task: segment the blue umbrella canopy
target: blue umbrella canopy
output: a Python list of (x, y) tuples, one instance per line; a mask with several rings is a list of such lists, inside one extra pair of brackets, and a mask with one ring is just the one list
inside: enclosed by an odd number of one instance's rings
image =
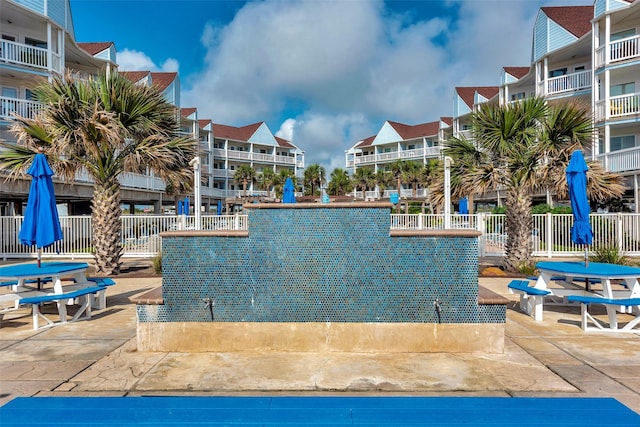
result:
[(20, 243), (27, 245), (35, 245), (38, 249), (49, 246), (58, 241), (63, 239), (63, 235), (56, 205), (53, 183), (51, 178), (54, 174), (48, 163), (44, 154), (38, 153), (35, 157), (27, 173), (32, 176), (32, 180), (24, 220), (19, 235)]
[(468, 206), (468, 201), (467, 197), (464, 197), (459, 200), (459, 213), (465, 215), (469, 213)]
[(220, 200), (218, 200), (217, 207), (217, 215), (221, 215), (222, 213), (222, 201)]
[(283, 196), (282, 203), (296, 203), (295, 192), (294, 185), (292, 179), (288, 176), (285, 181), (283, 192)]
[[(571, 229), (571, 238), (574, 243), (581, 245), (592, 245), (593, 234), (589, 219), (590, 213), (590, 209), (589, 200), (587, 194), (587, 181), (586, 172), (588, 168), (583, 156), (582, 151), (578, 150), (573, 152), (568, 166), (566, 170), (566, 175), (571, 206), (574, 218), (574, 223)], [(587, 260), (585, 251), (585, 261)]]

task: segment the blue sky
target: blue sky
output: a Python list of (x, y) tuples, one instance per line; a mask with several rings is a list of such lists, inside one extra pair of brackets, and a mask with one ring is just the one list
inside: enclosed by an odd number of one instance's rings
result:
[(344, 151), (360, 140), (378, 132), (386, 119), (414, 125), (451, 115), (454, 87), (459, 86), (499, 85), (501, 66), (530, 66), (531, 39), (534, 21), (540, 6), (593, 5), (590, 0), (433, 0), (395, 1), (369, 0), (251, 1), (207, 0), (71, 0), (76, 37), (79, 42), (115, 41), (121, 70), (179, 71), (181, 85), (181, 107), (198, 107), (199, 118), (208, 118), (217, 123), (238, 126), (265, 121), (273, 133), (290, 140), (305, 151), (306, 164), (319, 163), (329, 171), (344, 166)]

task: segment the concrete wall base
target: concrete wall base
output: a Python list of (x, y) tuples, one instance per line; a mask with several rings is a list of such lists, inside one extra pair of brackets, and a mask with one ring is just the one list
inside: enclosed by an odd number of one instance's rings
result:
[(487, 353), (503, 353), (505, 324), (488, 323), (476, 324), (356, 323), (241, 323), (219, 322), (138, 322), (137, 333), (137, 346), (139, 351), (186, 352), (284, 351), (297, 352), (331, 352), (404, 353), (408, 352), (425, 353), (445, 352), (456, 353), (482, 352)]

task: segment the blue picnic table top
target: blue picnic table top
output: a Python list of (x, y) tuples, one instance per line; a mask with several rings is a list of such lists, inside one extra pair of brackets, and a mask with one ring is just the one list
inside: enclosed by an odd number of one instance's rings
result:
[(36, 425), (129, 426), (151, 425), (155, 426), (232, 425), (259, 425), (263, 426), (286, 425), (349, 425), (372, 426), (457, 426), (461, 425), (525, 427), (532, 426), (640, 426), (640, 416), (613, 398), (588, 398), (554, 397), (544, 398), (522, 397), (415, 397), (371, 396), (364, 397), (302, 396), (291, 397), (283, 396), (167, 396), (147, 397), (19, 397), (0, 407), (0, 417), (3, 427)]
[(640, 277), (640, 268), (622, 265), (605, 263), (589, 262), (587, 267), (584, 261), (556, 262), (549, 261), (536, 263), (536, 268), (550, 272), (575, 277), (612, 278)]
[(38, 267), (37, 263), (21, 264), (17, 264), (0, 267), (0, 278), (18, 278), (39, 276), (40, 277), (44, 277), (84, 270), (88, 269), (88, 264), (83, 262), (44, 262)]

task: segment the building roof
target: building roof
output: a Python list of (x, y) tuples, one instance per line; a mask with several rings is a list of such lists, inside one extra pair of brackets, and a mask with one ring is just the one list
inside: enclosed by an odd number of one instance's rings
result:
[(136, 83), (143, 79), (147, 77), (150, 73), (149, 71), (121, 71), (120, 74), (124, 76), (134, 83)]
[(355, 148), (361, 148), (367, 146), (371, 146), (372, 143), (375, 139), (376, 135), (374, 135), (364, 139), (355, 146)]
[(452, 126), (453, 122), (453, 118), (451, 117), (441, 117), (440, 120), (446, 124), (450, 126)]
[(523, 77), (528, 74), (531, 68), (532, 67), (503, 67), (505, 72), (518, 79), (522, 78)]
[(264, 122), (260, 122), (253, 124), (242, 127), (237, 127), (213, 123), (212, 125), (213, 129), (214, 137), (217, 138), (228, 139), (238, 141), (249, 141), (249, 139)]
[(211, 120), (209, 119), (199, 119), (198, 121), (198, 125), (201, 130), (210, 124), (211, 124)]
[(275, 137), (276, 141), (278, 142), (279, 146), (287, 148), (297, 148), (287, 140), (283, 138), (276, 136)]
[(396, 122), (387, 121), (398, 133), (404, 140), (408, 140), (422, 137), (429, 136), (437, 135), (439, 130), (439, 122), (432, 122), (415, 125), (408, 125)]
[(181, 108), (180, 111), (181, 112), (181, 116), (186, 118), (191, 115), (197, 111), (197, 108), (193, 107), (190, 107), (186, 108)]
[(560, 6), (558, 7), (542, 7), (541, 10), (552, 20), (578, 38), (583, 36), (591, 31), (591, 20), (593, 19), (594, 11), (593, 6)]
[(151, 75), (153, 84), (161, 90), (166, 89), (171, 83), (175, 81), (178, 76), (178, 72), (152, 72)]
[(79, 47), (91, 55), (95, 55), (109, 48), (115, 44), (112, 42), (86, 42), (84, 43), (81, 42), (77, 43)]
[(474, 104), (474, 96), (476, 92), (488, 99), (492, 98), (499, 93), (499, 88), (496, 86), (484, 86), (482, 87), (455, 87), (456, 91), (460, 97), (465, 103), (468, 107), (472, 108)]
[[(440, 121), (419, 124), (417, 125), (409, 125), (392, 121), (386, 121), (400, 136), (404, 140), (408, 140), (430, 136), (437, 136), (439, 132)], [(360, 148), (368, 146), (371, 146), (377, 135), (373, 135), (364, 139), (357, 144), (354, 148)]]
[(161, 72), (139, 71), (123, 71), (119, 73), (126, 77), (133, 82), (137, 83), (151, 74), (151, 80), (153, 85), (161, 91), (165, 90), (171, 83), (175, 81), (178, 76), (178, 72)]

